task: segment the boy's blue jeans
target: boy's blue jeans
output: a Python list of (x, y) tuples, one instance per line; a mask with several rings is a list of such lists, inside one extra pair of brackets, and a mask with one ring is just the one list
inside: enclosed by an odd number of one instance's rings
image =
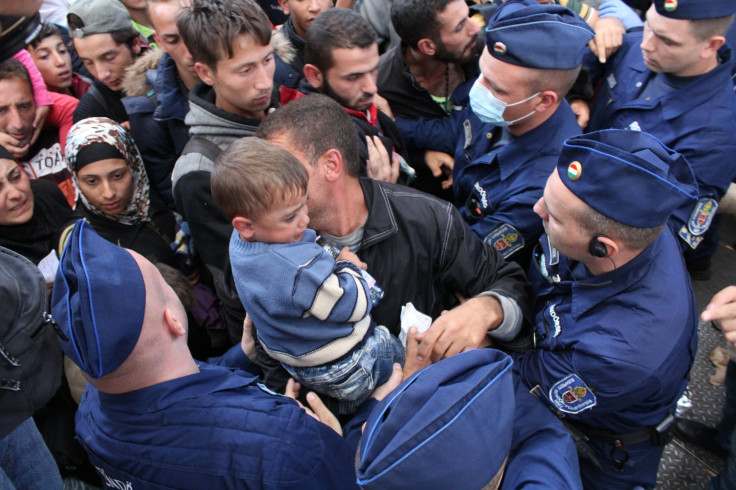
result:
[(404, 359), (404, 348), (396, 337), (392, 336), (384, 326), (376, 326), (372, 336), (366, 338), (362, 346), (336, 362), (313, 367), (296, 367), (283, 365), (293, 378), (305, 387), (340, 400), (339, 412), (343, 414), (354, 413), (363, 402), (368, 399), (375, 388), (388, 380), (393, 370), (393, 364), (397, 362), (403, 365)]

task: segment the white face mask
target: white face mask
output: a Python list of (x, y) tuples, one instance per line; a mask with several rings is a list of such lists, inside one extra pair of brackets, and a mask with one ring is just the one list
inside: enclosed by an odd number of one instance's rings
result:
[(522, 100), (514, 103), (508, 104), (500, 100), (494, 95), (492, 91), (482, 84), (479, 77), (473, 85), (469, 93), (470, 105), (472, 110), (481, 121), (498, 126), (510, 126), (523, 120), (535, 113), (534, 110), (523, 116), (512, 121), (507, 121), (503, 118), (503, 114), (506, 108), (515, 106), (521, 104), (530, 100), (542, 92), (538, 92)]

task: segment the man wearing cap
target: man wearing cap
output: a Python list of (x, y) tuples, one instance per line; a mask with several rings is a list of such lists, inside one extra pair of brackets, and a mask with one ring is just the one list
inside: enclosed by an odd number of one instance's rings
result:
[(481, 75), (470, 90), (470, 107), (443, 119), (411, 121), (397, 119), (397, 125), (411, 145), (454, 154), (453, 184), (454, 202), (476, 235), (493, 246), (506, 258), (527, 265), (535, 242), (543, 231), (541, 222), (532, 209), (555, 162), (564, 140), (581, 132), (575, 116), (564, 97), (576, 80), (584, 52), (595, 33), (581, 18), (565, 7), (509, 2), (500, 7), (485, 34), (486, 46), (480, 59)]
[(142, 97), (125, 97), (124, 84), (126, 73), (143, 53), (151, 52), (142, 44), (139, 32), (132, 27), (130, 15), (119, 0), (72, 0), (67, 16), (70, 32), (76, 52), (95, 79), (89, 90), (80, 100), (74, 114), (74, 123), (89, 117), (107, 117), (125, 126), (131, 133), (140, 152), (154, 188), (166, 202), (174, 206), (167, 180), (181, 148), (170, 137), (166, 122), (154, 119), (155, 90)]
[(542, 488), (571, 490), (581, 488), (577, 457), (574, 444), (562, 425), (512, 374), (512, 362), (509, 356), (495, 349), (473, 349), (436, 363), (416, 373), (383, 399), (371, 412), (361, 439), (357, 469), (358, 484), (365, 490), (394, 489), (498, 489)]
[(663, 146), (657, 139), (643, 132), (608, 130), (566, 140), (556, 166), (535, 209), (543, 220), (546, 233), (541, 238), (529, 276), (536, 299), (535, 338), (537, 348), (515, 356), (515, 367), (525, 384), (562, 417), (589, 438), (595, 460), (581, 457), (581, 472), (584, 486), (595, 489), (654, 487), (659, 462), (673, 422), (672, 413), (687, 384), (697, 345), (697, 309), (676, 237), (666, 225), (671, 213), (686, 203), (695, 200), (697, 185), (685, 157)]
[(732, 72), (733, 54), (724, 37), (736, 11), (736, 0), (656, 0), (648, 11), (644, 31), (626, 34), (621, 49), (602, 66), (592, 57), (586, 60), (594, 78), (602, 78), (601, 88), (592, 110), (588, 130), (612, 128), (645, 131), (655, 136), (668, 146), (684, 155), (692, 167), (698, 182), (698, 201), (675, 211), (670, 223), (680, 240), (689, 268), (706, 279), (711, 256), (717, 245), (717, 235), (712, 224), (720, 201), (736, 172), (736, 160), (732, 157), (736, 151), (736, 101), (733, 96)]
[[(52, 310), (66, 339), (61, 340), (62, 350), (81, 368), (89, 383), (76, 416), (76, 432), (107, 488), (131, 488), (351, 488), (355, 487), (354, 454), (345, 440), (330, 426), (311, 417), (290, 398), (274, 394), (243, 369), (251, 368), (246, 346), (236, 345), (215, 365), (194, 361), (187, 346), (187, 316), (180, 301), (153, 264), (134, 252), (123, 249), (99, 237), (85, 221), (78, 221), (61, 256), (52, 298)], [(312, 405), (322, 420), (326, 420), (322, 404)], [(402, 378), (397, 364), (392, 387)]]

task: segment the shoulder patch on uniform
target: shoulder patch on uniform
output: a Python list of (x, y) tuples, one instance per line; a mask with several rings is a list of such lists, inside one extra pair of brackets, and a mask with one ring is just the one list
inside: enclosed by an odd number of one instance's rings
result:
[(577, 374), (571, 374), (566, 377), (556, 382), (550, 389), (549, 394), (549, 398), (553, 405), (562, 412), (569, 414), (576, 414), (588, 409), (593, 408), (597, 403), (596, 396), (587, 386)]
[(682, 225), (682, 226), (677, 235), (683, 240), (694, 250), (704, 238), (703, 236), (695, 236), (690, 233), (687, 225)]
[(688, 229), (691, 234), (695, 236), (703, 235), (709, 227), (718, 208), (718, 203), (715, 199), (709, 198), (701, 198), (696, 204), (691, 214), (688, 224)]
[(523, 237), (519, 231), (509, 224), (504, 223), (492, 231), (485, 237), (484, 242), (491, 245), (505, 258), (507, 258), (524, 247), (524, 241)]

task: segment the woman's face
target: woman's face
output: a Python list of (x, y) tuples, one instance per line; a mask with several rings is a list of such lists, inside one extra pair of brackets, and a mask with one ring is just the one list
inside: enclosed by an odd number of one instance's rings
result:
[(32, 218), (34, 209), (34, 200), (30, 185), (30, 180), (28, 176), (19, 166), (15, 161), (6, 159), (0, 159), (0, 225), (3, 226), (24, 224)]
[(122, 159), (105, 159), (84, 166), (77, 174), (80, 190), (90, 203), (106, 215), (111, 216), (123, 213), (132, 198), (134, 188), (132, 175), (126, 161)]

